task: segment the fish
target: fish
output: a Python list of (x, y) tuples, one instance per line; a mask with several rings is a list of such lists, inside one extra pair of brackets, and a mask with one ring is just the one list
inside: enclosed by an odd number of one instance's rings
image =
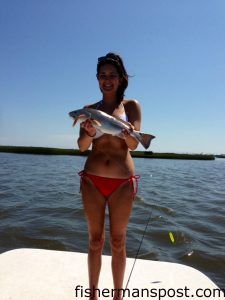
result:
[(102, 111), (96, 109), (90, 108), (83, 108), (69, 112), (69, 116), (74, 120), (73, 126), (75, 126), (77, 122), (83, 122), (88, 119), (92, 121), (92, 126), (103, 133), (108, 134), (122, 138), (123, 138), (123, 133), (122, 135), (123, 130), (128, 130), (129, 134), (142, 144), (145, 149), (149, 148), (151, 141), (156, 136), (146, 133), (142, 133), (131, 128), (131, 124), (123, 120), (118, 117), (110, 115)]

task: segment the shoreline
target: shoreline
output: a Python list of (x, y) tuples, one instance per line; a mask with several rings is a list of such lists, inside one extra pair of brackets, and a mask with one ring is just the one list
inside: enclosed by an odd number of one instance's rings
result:
[[(62, 155), (83, 156), (87, 156), (90, 152), (92, 150), (88, 150), (84, 152), (81, 152), (77, 149), (66, 149), (60, 148), (42, 147), (20, 146), (0, 146), (0, 152), (10, 153), (25, 154), (51, 155)], [(158, 153), (150, 151), (131, 151), (131, 156), (134, 157), (139, 158), (162, 159), (174, 159), (197, 160), (215, 160), (216, 157), (223, 158), (225, 158), (225, 155), (203, 154), (198, 154), (176, 153)]]

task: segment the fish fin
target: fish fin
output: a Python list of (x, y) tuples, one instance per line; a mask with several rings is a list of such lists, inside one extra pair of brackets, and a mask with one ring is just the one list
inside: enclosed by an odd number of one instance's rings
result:
[(75, 119), (72, 125), (73, 128), (76, 124), (77, 122), (77, 119)]
[(155, 138), (155, 136), (150, 134), (140, 133), (142, 132), (133, 131), (135, 135), (135, 136), (138, 140), (143, 146), (146, 149), (150, 146), (151, 140)]
[(102, 123), (95, 119), (90, 119), (93, 124), (93, 125), (102, 126)]
[(81, 122), (86, 120), (88, 118), (84, 115), (80, 115), (80, 116), (76, 118), (72, 117), (74, 120), (72, 127), (73, 126), (74, 127), (78, 121)]

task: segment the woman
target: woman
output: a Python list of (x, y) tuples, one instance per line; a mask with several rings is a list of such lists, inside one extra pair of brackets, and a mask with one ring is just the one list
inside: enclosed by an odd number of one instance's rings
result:
[[(89, 272), (89, 284), (91, 289), (97, 289), (101, 265), (101, 256), (104, 243), (104, 231), (105, 209), (108, 205), (110, 228), (110, 241), (112, 256), (112, 269), (114, 288), (117, 290), (122, 288), (124, 276), (126, 260), (126, 232), (127, 226), (131, 212), (135, 193), (135, 187), (137, 183), (137, 176), (134, 176), (134, 164), (129, 151), (136, 149), (138, 142), (125, 130), (123, 133), (123, 138), (107, 134), (103, 134), (95, 129), (91, 124), (91, 120), (87, 120), (81, 124), (80, 133), (78, 140), (79, 150), (86, 151), (92, 143), (92, 151), (86, 162), (84, 169), (80, 174), (82, 179), (81, 187), (84, 209), (88, 224), (89, 238), (88, 268)], [(132, 129), (140, 131), (141, 121), (141, 112), (139, 104), (136, 100), (124, 100), (124, 92), (128, 85), (128, 75), (125, 69), (122, 59), (119, 55), (112, 53), (108, 53), (107, 55), (98, 59), (97, 70), (97, 77), (102, 95), (102, 100), (87, 107), (100, 110), (129, 122)], [(121, 293), (114, 293), (114, 299), (122, 299)], [(90, 299), (98, 299), (96, 292)]]

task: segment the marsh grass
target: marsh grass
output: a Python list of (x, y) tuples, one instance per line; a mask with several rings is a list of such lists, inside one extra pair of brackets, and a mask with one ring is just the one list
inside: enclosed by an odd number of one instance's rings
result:
[[(66, 155), (83, 156), (87, 156), (90, 152), (90, 150), (84, 151), (86, 152), (81, 152), (77, 149), (67, 149), (57, 148), (39, 147), (35, 147), (15, 146), (0, 146), (0, 152), (14, 153), (25, 154), (51, 155)], [(215, 155), (211, 154), (189, 154), (167, 153), (154, 153), (151, 151), (131, 151), (131, 153), (132, 157), (147, 158), (158, 159), (156, 158), (165, 159), (179, 159), (200, 160), (213, 160), (215, 159)]]

